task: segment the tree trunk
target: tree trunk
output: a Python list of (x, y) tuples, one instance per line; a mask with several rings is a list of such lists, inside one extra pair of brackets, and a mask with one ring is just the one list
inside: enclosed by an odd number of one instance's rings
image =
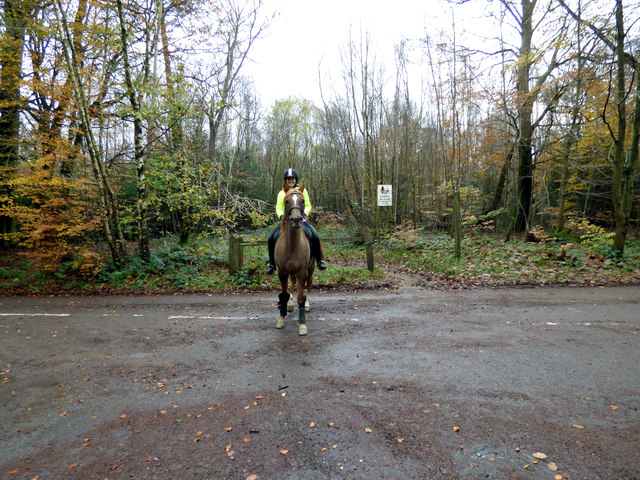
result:
[(533, 106), (533, 97), (530, 93), (530, 85), (531, 47), (533, 32), (532, 18), (536, 0), (522, 0), (522, 17), (521, 24), (522, 34), (518, 65), (517, 92), (519, 100), (518, 117), (519, 126), (518, 155), (517, 202), (514, 229), (517, 233), (527, 230), (532, 204), (533, 182), (533, 165), (532, 146), (533, 126), (532, 122)]
[[(3, 12), (5, 31), (0, 41), (0, 168), (4, 169), (3, 176), (10, 178), (18, 164), (18, 148), (20, 123), (19, 118), (22, 101), (20, 90), (25, 29), (30, 8), (26, 0), (5, 0)], [(5, 236), (15, 231), (15, 225), (12, 217), (0, 215), (0, 248), (6, 248), (10, 243)], [(6, 183), (0, 192), (0, 196), (12, 197), (12, 188)]]
[(68, 73), (71, 79), (75, 98), (82, 124), (82, 129), (87, 142), (87, 147), (95, 179), (100, 189), (100, 197), (104, 220), (105, 235), (111, 251), (113, 262), (119, 265), (126, 257), (126, 246), (121, 226), (117, 203), (114, 192), (107, 178), (102, 159), (102, 152), (99, 148), (93, 133), (87, 99), (84, 85), (81, 80), (79, 62), (72, 36), (60, 0), (56, 0), (54, 8), (58, 27), (62, 34), (61, 40), (68, 69)]
[(495, 193), (491, 202), (483, 211), (483, 215), (487, 214), (498, 209), (503, 195), (504, 189), (506, 183), (506, 179), (508, 172), (513, 156), (515, 148), (515, 143), (513, 142), (509, 144), (509, 149), (502, 167), (496, 188)]
[[(150, 260), (150, 254), (147, 213), (147, 199), (148, 195), (146, 174), (147, 168), (143, 137), (143, 126), (140, 99), (133, 83), (131, 66), (129, 56), (128, 33), (122, 0), (117, 0), (117, 6), (120, 23), (120, 39), (122, 44), (125, 79), (127, 87), (127, 94), (132, 108), (134, 128), (134, 153), (136, 166), (137, 182), (138, 241), (140, 257), (145, 261)], [(148, 58), (145, 58), (145, 68), (148, 72)], [(157, 18), (157, 13), (153, 18)]]
[(626, 108), (625, 75), (624, 44), (625, 33), (624, 32), (622, 0), (616, 0), (616, 61), (617, 65), (616, 88), (617, 117), (618, 123), (613, 162), (613, 169), (612, 188), (614, 214), (616, 229), (613, 248), (622, 254), (624, 249), (628, 227), (628, 218), (624, 210), (624, 185), (625, 179), (623, 175), (624, 166), (626, 126)]

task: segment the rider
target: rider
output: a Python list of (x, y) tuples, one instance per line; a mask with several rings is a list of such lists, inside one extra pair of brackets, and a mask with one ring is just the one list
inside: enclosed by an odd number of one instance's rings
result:
[[(310, 223), (305, 218), (302, 224), (310, 243), (311, 255), (316, 259), (319, 270), (326, 270), (327, 266), (324, 260), (323, 252), (318, 234)], [(299, 176), (295, 169), (290, 168), (285, 171), (284, 178), (284, 187), (278, 194), (276, 204), (276, 213), (279, 219), (284, 215), (284, 209), (285, 187), (298, 189)], [(276, 241), (280, 233), (281, 227), (279, 223), (268, 239), (269, 265), (266, 274), (273, 274), (275, 270), (275, 263), (274, 254)], [(305, 217), (310, 213), (312, 207), (307, 190), (305, 187), (303, 194), (305, 205), (304, 213)]]

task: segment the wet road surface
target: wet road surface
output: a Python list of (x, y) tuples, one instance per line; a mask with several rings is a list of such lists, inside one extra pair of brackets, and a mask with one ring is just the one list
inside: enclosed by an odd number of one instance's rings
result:
[(485, 289), (446, 292), (420, 289), (358, 293), (312, 293), (308, 337), (297, 336), (296, 312), (288, 317), (284, 330), (275, 330), (277, 293), (218, 296), (0, 298), (0, 478), (94, 478), (365, 479), (425, 478), (640, 479), (640, 287)]

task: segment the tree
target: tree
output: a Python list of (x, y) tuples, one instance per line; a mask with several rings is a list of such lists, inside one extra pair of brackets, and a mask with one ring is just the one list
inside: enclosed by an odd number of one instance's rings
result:
[(558, 54), (562, 41), (562, 29), (558, 30), (557, 38), (553, 38), (551, 57), (545, 69), (534, 78), (532, 76), (532, 67), (544, 58), (543, 52), (533, 50), (532, 41), (536, 26), (534, 22), (534, 16), (537, 0), (520, 0), (520, 11), (516, 11), (513, 4), (506, 0), (501, 1), (518, 24), (521, 42), (516, 63), (517, 78), (516, 83), (516, 97), (518, 116), (518, 133), (517, 152), (518, 156), (517, 191), (517, 202), (514, 220), (514, 231), (526, 231), (529, 227), (533, 201), (533, 142), (535, 129), (545, 115), (553, 107), (552, 103), (535, 119), (533, 118), (534, 110), (534, 105), (546, 81), (559, 63)]
[[(584, 24), (613, 53), (616, 66), (614, 96), (617, 122), (617, 126), (611, 127), (607, 121), (606, 108), (602, 114), (602, 118), (609, 129), (610, 134), (614, 142), (612, 185), (613, 207), (616, 229), (613, 246), (621, 255), (624, 250), (632, 205), (634, 177), (637, 169), (640, 145), (640, 77), (640, 61), (631, 53), (625, 51), (627, 35), (625, 28), (623, 6), (622, 0), (616, 0), (614, 13), (615, 19), (614, 40), (610, 39), (605, 28), (599, 28), (592, 23), (583, 19), (580, 12), (576, 13), (564, 0), (558, 1), (574, 19)], [(627, 150), (627, 141), (629, 134), (627, 127), (627, 105), (629, 94), (633, 91), (632, 85), (635, 80), (635, 93), (631, 97), (634, 102), (633, 109), (630, 148)], [(631, 82), (627, 84), (627, 67), (631, 70)]]
[[(0, 170), (4, 176), (10, 177), (14, 175), (18, 162), (18, 147), (20, 128), (20, 113), (23, 101), (20, 91), (22, 76), (22, 62), (25, 37), (25, 32), (32, 7), (30, 0), (3, 0), (2, 23), (4, 28), (0, 35)], [(8, 246), (7, 237), (15, 228), (12, 218), (0, 213), (0, 247)], [(0, 210), (7, 202), (3, 197), (8, 198), (13, 195), (11, 185), (4, 185), (0, 191)]]
[(87, 90), (80, 65), (81, 61), (66, 16), (66, 12), (63, 8), (60, 0), (54, 0), (54, 9), (58, 30), (61, 35), (60, 39), (73, 89), (75, 102), (81, 122), (84, 137), (87, 143), (86, 147), (89, 155), (95, 180), (99, 188), (105, 234), (112, 256), (114, 263), (120, 263), (126, 258), (126, 247), (115, 193), (107, 176), (103, 162), (104, 154), (100, 144), (96, 140), (92, 126), (91, 110), (87, 97)]

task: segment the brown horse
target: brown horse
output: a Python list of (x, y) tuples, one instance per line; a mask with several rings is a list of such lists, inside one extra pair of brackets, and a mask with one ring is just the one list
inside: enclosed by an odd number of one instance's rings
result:
[[(309, 241), (302, 226), (304, 219), (303, 215), (305, 206), (303, 193), (304, 185), (297, 189), (290, 189), (286, 192), (284, 202), (284, 213), (281, 223), (281, 231), (275, 245), (275, 260), (281, 285), (281, 291), (279, 298), (280, 317), (275, 328), (284, 328), (284, 322), (287, 311), (287, 304), (297, 285), (297, 302), (299, 309), (299, 335), (307, 335), (305, 312), (306, 299), (305, 292), (309, 291), (313, 282), (312, 278), (315, 267), (315, 262), (311, 256), (310, 245)], [(291, 295), (288, 289), (289, 277), (291, 281)]]

